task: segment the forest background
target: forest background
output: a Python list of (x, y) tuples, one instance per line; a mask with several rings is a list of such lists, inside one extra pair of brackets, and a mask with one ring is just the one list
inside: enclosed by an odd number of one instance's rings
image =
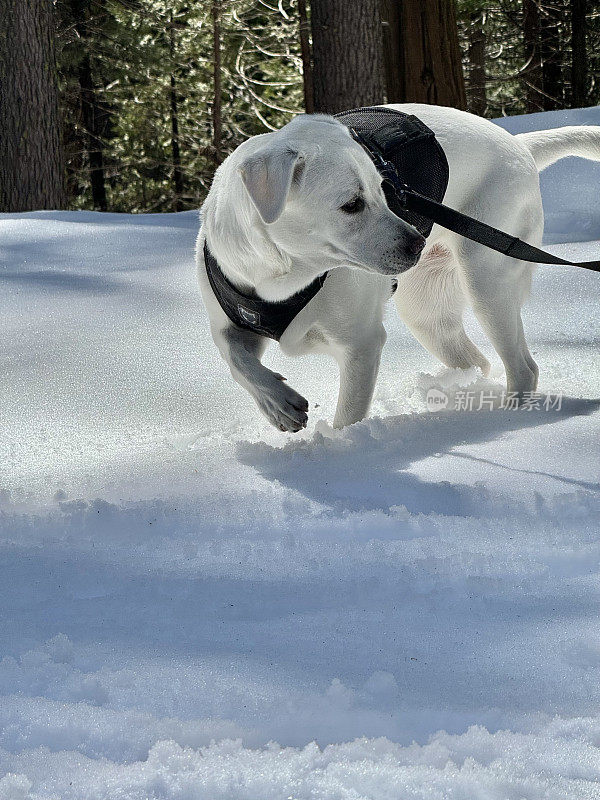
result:
[(0, 0), (0, 189), (0, 211), (24, 211), (39, 208), (66, 208), (129, 212), (168, 212), (200, 207), (218, 163), (247, 137), (279, 128), (300, 112), (332, 112), (363, 105), (414, 101), (454, 106), (489, 118), (540, 111), (599, 104), (600, 95), (600, 4), (584, 0), (494, 0), (250, 0)]

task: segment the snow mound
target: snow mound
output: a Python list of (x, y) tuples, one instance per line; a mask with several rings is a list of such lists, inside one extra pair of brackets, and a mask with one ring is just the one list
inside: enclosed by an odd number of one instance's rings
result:
[[(600, 728), (590, 720), (577, 720), (574, 740), (574, 724), (557, 719), (535, 732), (520, 735), (504, 731), (493, 734), (476, 725), (460, 736), (437, 733), (427, 744), (402, 747), (384, 738), (366, 739), (320, 748), (313, 742), (302, 748), (283, 748), (273, 742), (261, 749), (245, 749), (239, 741), (225, 740), (197, 750), (183, 747), (172, 741), (158, 741), (151, 749), (146, 760), (118, 768), (111, 764), (78, 759), (78, 765), (68, 753), (58, 762), (61, 775), (43, 783), (43, 793), (31, 792), (32, 782), (23, 774), (8, 774), (0, 782), (4, 800), (35, 800), (50, 797), (72, 800), (142, 800), (153, 797), (169, 800), (279, 800), (286, 797), (296, 800), (380, 800), (399, 797), (420, 800), (566, 800), (596, 800), (600, 778), (600, 751), (597, 745)], [(56, 769), (55, 758), (45, 751), (30, 755), (36, 771), (42, 771), (47, 761)]]

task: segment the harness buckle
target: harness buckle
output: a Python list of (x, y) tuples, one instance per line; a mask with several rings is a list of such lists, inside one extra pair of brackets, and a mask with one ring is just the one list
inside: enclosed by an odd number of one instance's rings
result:
[(407, 195), (406, 193), (409, 188), (406, 184), (401, 181), (393, 164), (388, 161), (384, 161), (379, 170), (383, 180), (382, 182), (388, 187), (394, 195), (399, 206), (404, 209), (407, 204)]
[(382, 179), (382, 184), (386, 185), (392, 192), (400, 208), (406, 208), (407, 202), (407, 191), (411, 190), (408, 185), (402, 182), (394, 164), (385, 158), (383, 154), (376, 145), (368, 143), (360, 132), (350, 127), (351, 135), (363, 148), (370, 157), (374, 164)]

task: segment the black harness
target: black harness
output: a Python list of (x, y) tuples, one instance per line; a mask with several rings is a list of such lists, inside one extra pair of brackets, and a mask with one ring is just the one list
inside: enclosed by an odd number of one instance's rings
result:
[(424, 196), (439, 202), (443, 199), (448, 184), (449, 168), (445, 153), (431, 130), (419, 118), (389, 108), (367, 107), (338, 113), (336, 117), (349, 128), (354, 139), (361, 144), (374, 163), (382, 179), (382, 187), (390, 210), (417, 229), (426, 238), (432, 230), (433, 221), (407, 207), (403, 193), (409, 186)]
[[(352, 136), (364, 148), (382, 177), (382, 186), (388, 206), (397, 215), (413, 226), (425, 237), (429, 235), (434, 223), (513, 258), (536, 263), (576, 266), (600, 272), (600, 261), (574, 262), (560, 258), (441, 204), (448, 184), (448, 163), (444, 152), (431, 129), (415, 116), (384, 107), (366, 107), (339, 113), (335, 116), (349, 128)], [(256, 295), (244, 295), (226, 278), (205, 241), (204, 252), (207, 275), (214, 293), (225, 313), (235, 325), (278, 341), (291, 322), (323, 286), (328, 273), (317, 278), (308, 286), (284, 301), (274, 302), (263, 300)]]
[(241, 292), (226, 278), (205, 241), (204, 248), (204, 255), (207, 274), (211, 287), (221, 306), (231, 321), (239, 327), (245, 328), (278, 341), (289, 324), (317, 293), (321, 288), (326, 278), (327, 273), (315, 279), (310, 285), (283, 301), (279, 302), (266, 301), (256, 295), (250, 296)]

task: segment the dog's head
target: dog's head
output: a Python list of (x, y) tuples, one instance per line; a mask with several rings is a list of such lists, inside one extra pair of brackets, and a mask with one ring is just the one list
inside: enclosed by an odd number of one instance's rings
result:
[(331, 116), (299, 116), (279, 131), (262, 137), (263, 142), (241, 160), (238, 168), (247, 193), (272, 242), (292, 259), (312, 257), (326, 269), (342, 266), (350, 266), (387, 275), (397, 274), (410, 268), (417, 262), (426, 241), (417, 230), (390, 211), (381, 186), (381, 178), (369, 156), (350, 135), (348, 129)]

